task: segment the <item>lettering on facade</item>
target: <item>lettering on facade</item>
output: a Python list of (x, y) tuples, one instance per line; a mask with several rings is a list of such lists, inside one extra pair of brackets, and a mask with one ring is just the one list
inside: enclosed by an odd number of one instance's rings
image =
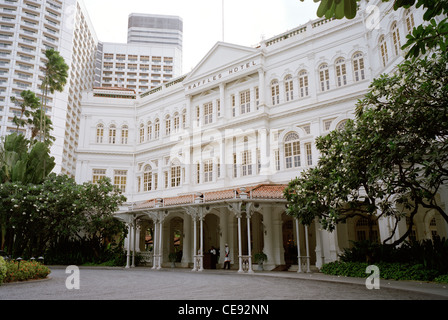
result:
[(256, 61), (254, 59), (253, 61), (245, 63), (239, 65), (229, 69), (228, 71), (219, 73), (215, 75), (189, 85), (186, 90), (191, 90), (210, 83), (214, 82), (223, 78), (227, 76), (233, 75), (244, 70), (248, 69), (257, 65)]

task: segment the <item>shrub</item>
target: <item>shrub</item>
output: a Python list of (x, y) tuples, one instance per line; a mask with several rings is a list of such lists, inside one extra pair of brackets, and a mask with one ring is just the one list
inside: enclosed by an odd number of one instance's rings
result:
[[(380, 278), (384, 279), (399, 280), (433, 281), (438, 276), (438, 272), (435, 270), (426, 268), (421, 264), (411, 265), (413, 264), (389, 263), (379, 263), (375, 265), (379, 268), (380, 274)], [(366, 273), (367, 263), (361, 262), (349, 262), (337, 261), (322, 265), (321, 272), (326, 274), (353, 277), (367, 278), (370, 274)]]
[(448, 273), (447, 275), (443, 275), (439, 276), (434, 279), (434, 282), (443, 283), (448, 283)]
[(19, 265), (18, 261), (7, 261), (6, 264), (6, 275), (4, 279), (4, 283), (9, 282), (24, 281), (34, 279), (42, 279), (47, 277), (51, 272), (49, 268), (45, 266), (38, 262), (21, 261)]
[(6, 276), (7, 270), (6, 263), (3, 257), (1, 255), (0, 257), (0, 285), (2, 284)]

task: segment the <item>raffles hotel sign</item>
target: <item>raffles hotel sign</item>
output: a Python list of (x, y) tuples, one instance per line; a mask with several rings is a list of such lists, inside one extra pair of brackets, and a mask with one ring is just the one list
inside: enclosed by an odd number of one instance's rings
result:
[(230, 76), (240, 73), (249, 69), (255, 69), (258, 64), (256, 60), (253, 60), (245, 63), (241, 63), (230, 68), (222, 72), (220, 72), (198, 81), (195, 81), (186, 86), (186, 91), (190, 91), (199, 88), (199, 87), (208, 85)]

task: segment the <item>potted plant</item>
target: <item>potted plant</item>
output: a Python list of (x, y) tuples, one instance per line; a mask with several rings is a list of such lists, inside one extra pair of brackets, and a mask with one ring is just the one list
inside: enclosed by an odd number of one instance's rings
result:
[(170, 253), (169, 256), (169, 260), (171, 263), (171, 267), (174, 268), (175, 268), (175, 264), (177, 257), (176, 253)]
[(258, 270), (263, 270), (263, 262), (268, 260), (266, 254), (262, 252), (255, 254), (254, 258), (256, 263), (258, 263)]

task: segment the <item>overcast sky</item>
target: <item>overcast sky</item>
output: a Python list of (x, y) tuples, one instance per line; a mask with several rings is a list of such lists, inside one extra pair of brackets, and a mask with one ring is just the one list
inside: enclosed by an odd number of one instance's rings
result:
[[(105, 42), (127, 43), (127, 21), (130, 13), (138, 13), (159, 14), (180, 16), (183, 21), (183, 74), (191, 71), (217, 42), (222, 40), (222, 0), (91, 0), (83, 0), (99, 40)], [(262, 37), (268, 38), (287, 31), (316, 18), (317, 4), (310, 0), (301, 1), (297, 0), (224, 0), (224, 26), (224, 41), (245, 46), (252, 46), (260, 42)]]

